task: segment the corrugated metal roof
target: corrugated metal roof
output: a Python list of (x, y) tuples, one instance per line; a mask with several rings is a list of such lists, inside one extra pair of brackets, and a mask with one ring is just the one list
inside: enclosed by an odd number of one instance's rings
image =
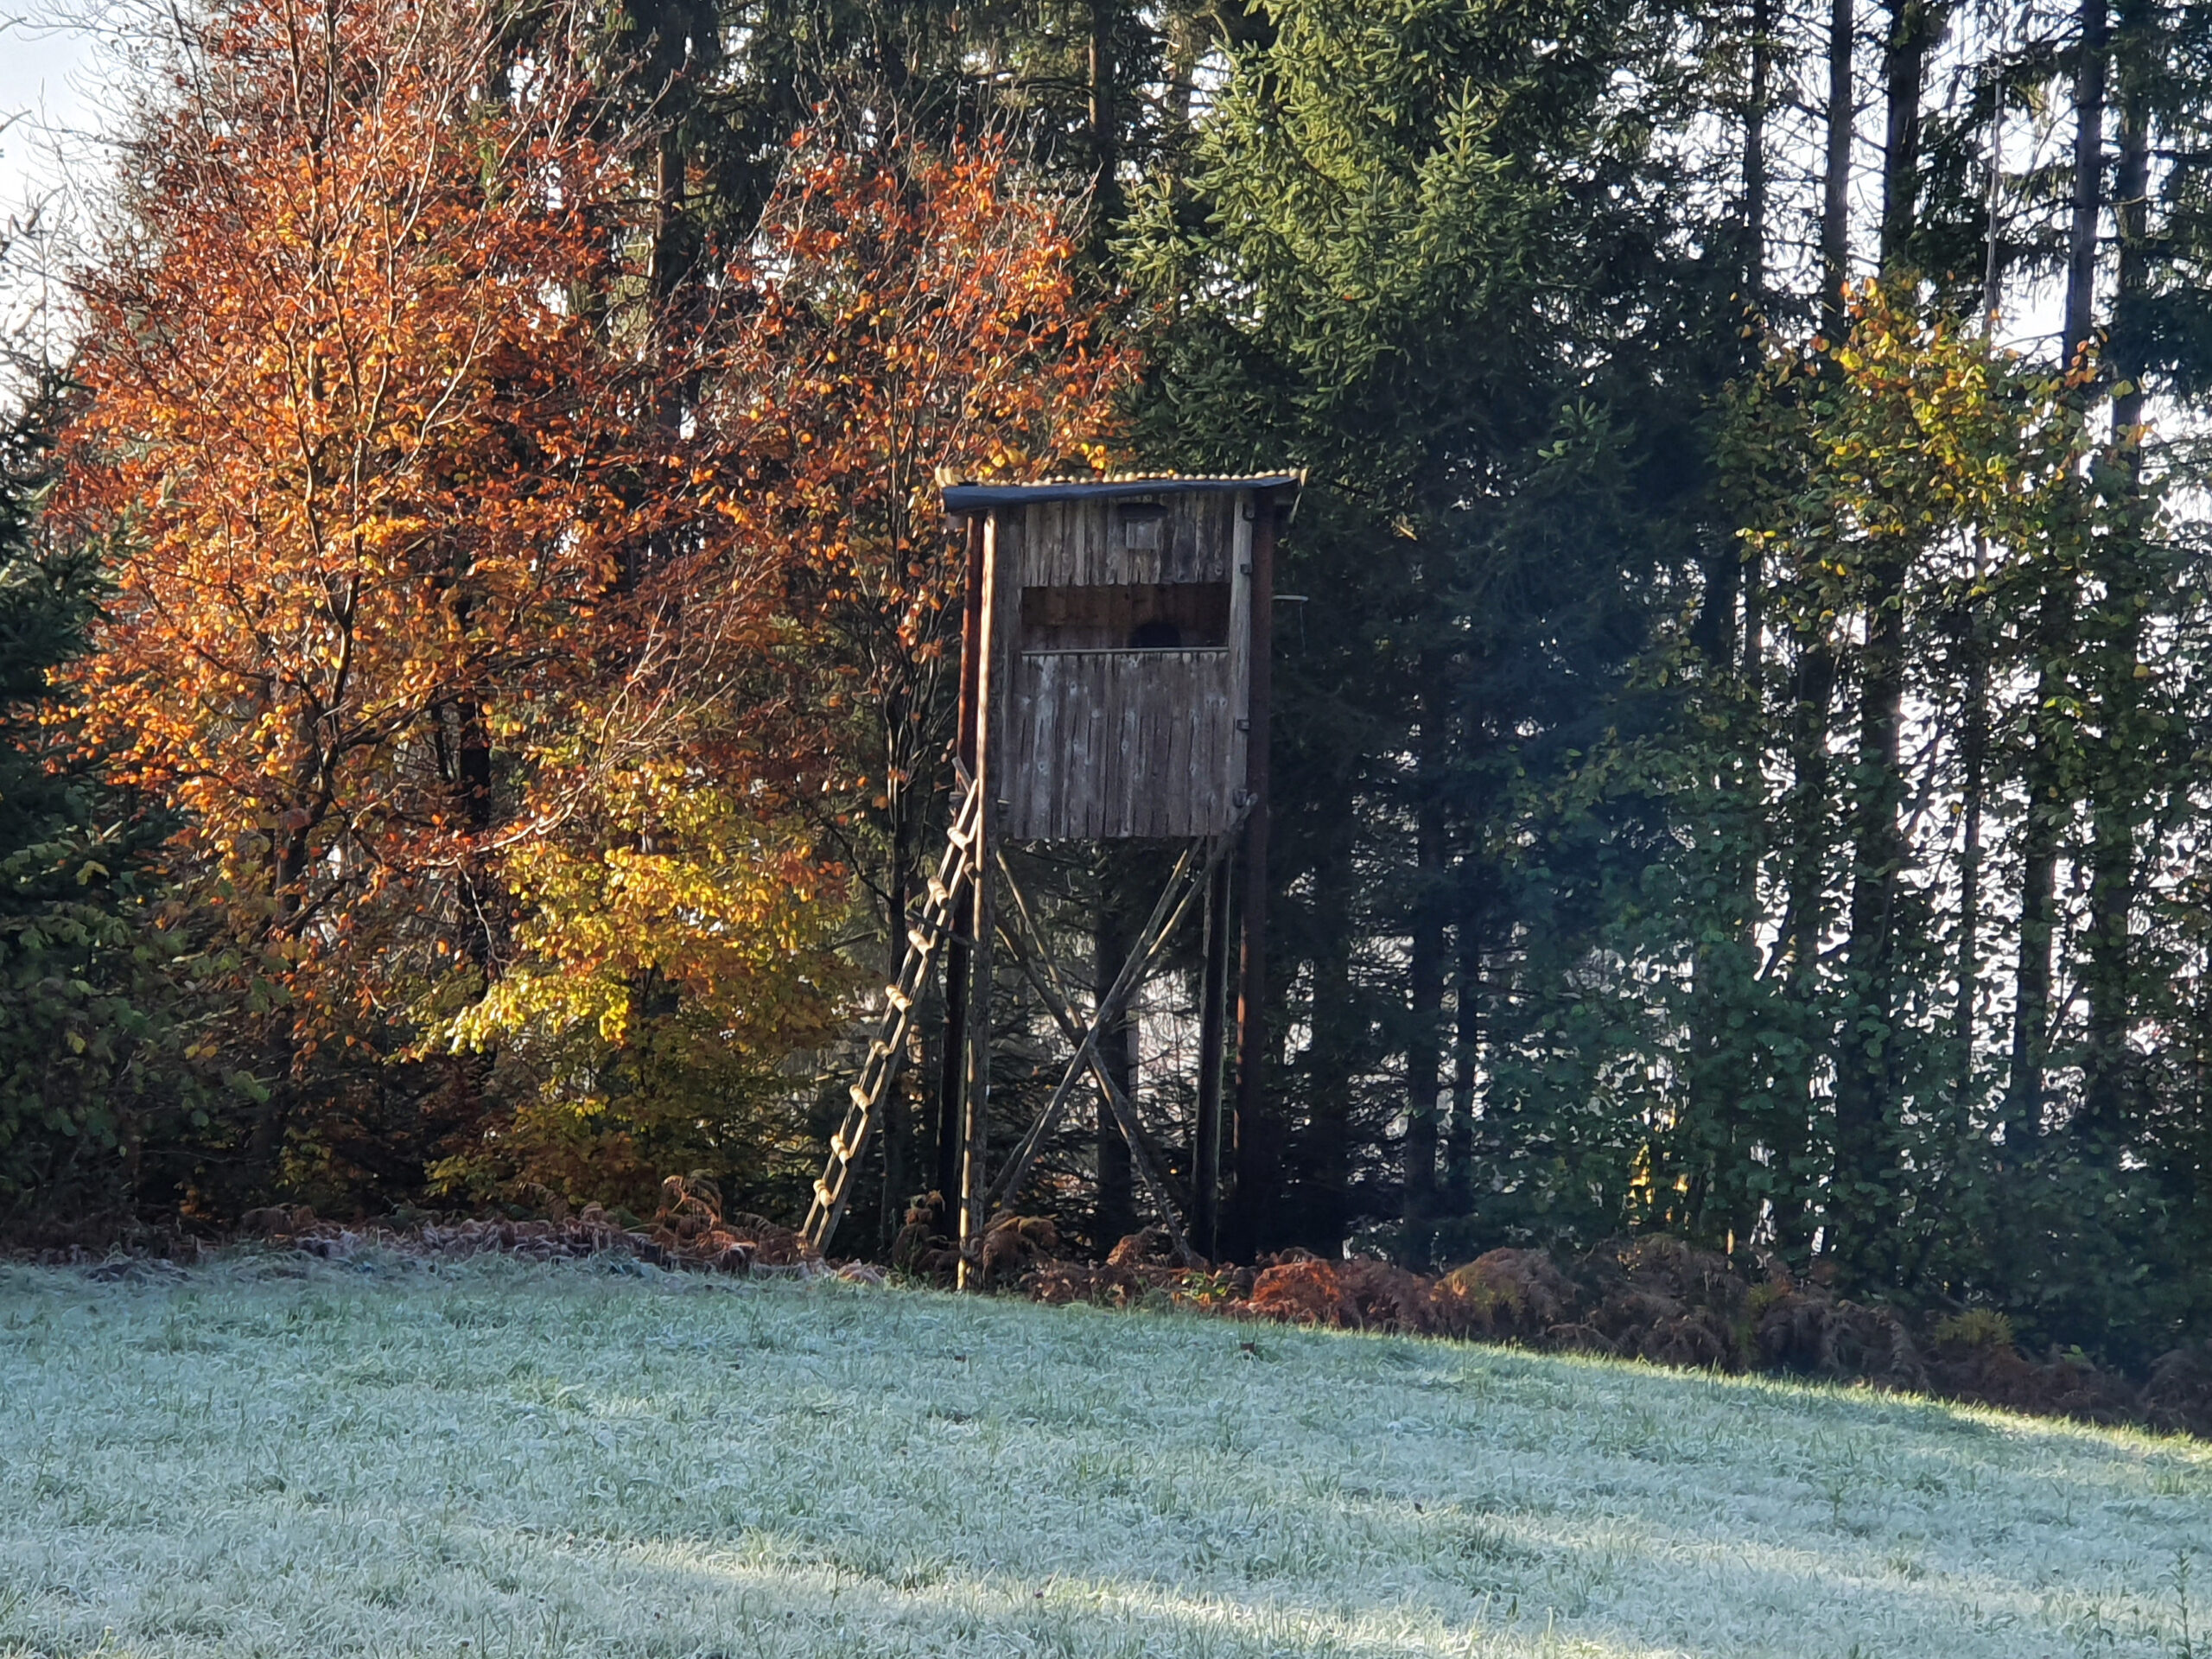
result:
[(950, 483), (944, 487), (944, 505), (949, 513), (963, 513), (987, 507), (1081, 498), (1198, 493), (1303, 486), (1305, 472), (1301, 470), (1242, 475), (1198, 475), (1167, 473), (1092, 474), (1022, 483)]

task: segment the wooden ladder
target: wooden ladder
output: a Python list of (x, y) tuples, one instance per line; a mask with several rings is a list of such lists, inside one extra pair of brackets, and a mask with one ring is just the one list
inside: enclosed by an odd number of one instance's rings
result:
[(886, 988), (884, 1008), (858, 1077), (849, 1089), (849, 1103), (841, 1125), (831, 1140), (825, 1173), (815, 1184), (813, 1201), (801, 1231), (804, 1240), (817, 1252), (825, 1249), (845, 1213), (858, 1166), (874, 1135), (880, 1109), (904, 1059), (915, 1007), (943, 943), (958, 930), (960, 904), (973, 880), (980, 791), (971, 781), (966, 787), (938, 869), (907, 931), (907, 947), (897, 981)]

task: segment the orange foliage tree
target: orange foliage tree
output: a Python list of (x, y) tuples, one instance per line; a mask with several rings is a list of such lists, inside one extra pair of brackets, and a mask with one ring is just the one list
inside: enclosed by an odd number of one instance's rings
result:
[(283, 1136), (286, 1110), (327, 1045), (394, 1048), (395, 1027), (444, 988), (497, 973), (509, 922), (499, 864), (507, 846), (537, 834), (526, 763), (537, 729), (583, 685), (631, 667), (639, 550), (701, 509), (686, 465), (640, 413), (658, 406), (655, 366), (623, 308), (630, 172), (620, 145), (594, 132), (589, 85), (551, 26), (526, 60), (508, 60), (490, 6), (233, 0), (205, 17), (141, 110), (118, 219), (101, 260), (83, 275), (85, 408), (68, 434), (57, 521), (115, 546), (114, 595), (82, 679), (94, 741), (111, 744), (126, 781), (164, 793), (188, 815), (177, 854), (257, 954), (255, 996), (276, 1006), (264, 1064), (272, 1087), (247, 1149), (265, 1166)]
[[(934, 791), (943, 789), (965, 556), (938, 505), (936, 473), (949, 467), (970, 478), (1021, 477), (1106, 464), (1119, 399), (1138, 367), (1130, 330), (1116, 328), (1117, 296), (1098, 291), (1077, 259), (1084, 205), (1030, 179), (1002, 142), (985, 140), (942, 153), (898, 138), (861, 140), (813, 133), (796, 140), (791, 171), (764, 219), (756, 286), (763, 302), (706, 376), (708, 415), (752, 467), (772, 458), (772, 486), (734, 493), (752, 531), (790, 549), (790, 613), (804, 632), (815, 702), (846, 769), (842, 798), (875, 834), (852, 861), (874, 879), (887, 913), (896, 916), (906, 893)], [(891, 926), (892, 949), (903, 949), (904, 925)]]

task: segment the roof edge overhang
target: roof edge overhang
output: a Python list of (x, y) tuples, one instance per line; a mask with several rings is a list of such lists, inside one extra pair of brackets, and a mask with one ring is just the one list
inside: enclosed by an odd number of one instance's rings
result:
[(1300, 470), (1239, 475), (1187, 475), (1174, 474), (1130, 474), (1001, 484), (950, 483), (943, 488), (944, 507), (950, 515), (965, 514), (992, 507), (1077, 499), (1226, 492), (1302, 486), (1306, 474)]

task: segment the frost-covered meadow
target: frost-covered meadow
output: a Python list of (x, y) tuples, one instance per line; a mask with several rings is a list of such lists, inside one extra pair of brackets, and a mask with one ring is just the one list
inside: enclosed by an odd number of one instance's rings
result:
[(0, 1655), (770, 1656), (773, 1656), (1759, 1655), (1955, 1658), (2212, 1653), (2212, 1447), (1897, 1400), (1437, 1344), (844, 1287), (620, 1276), (591, 1267), (312, 1265), (270, 1257), (154, 1284), (99, 1283), (64, 1272), (0, 1268)]

